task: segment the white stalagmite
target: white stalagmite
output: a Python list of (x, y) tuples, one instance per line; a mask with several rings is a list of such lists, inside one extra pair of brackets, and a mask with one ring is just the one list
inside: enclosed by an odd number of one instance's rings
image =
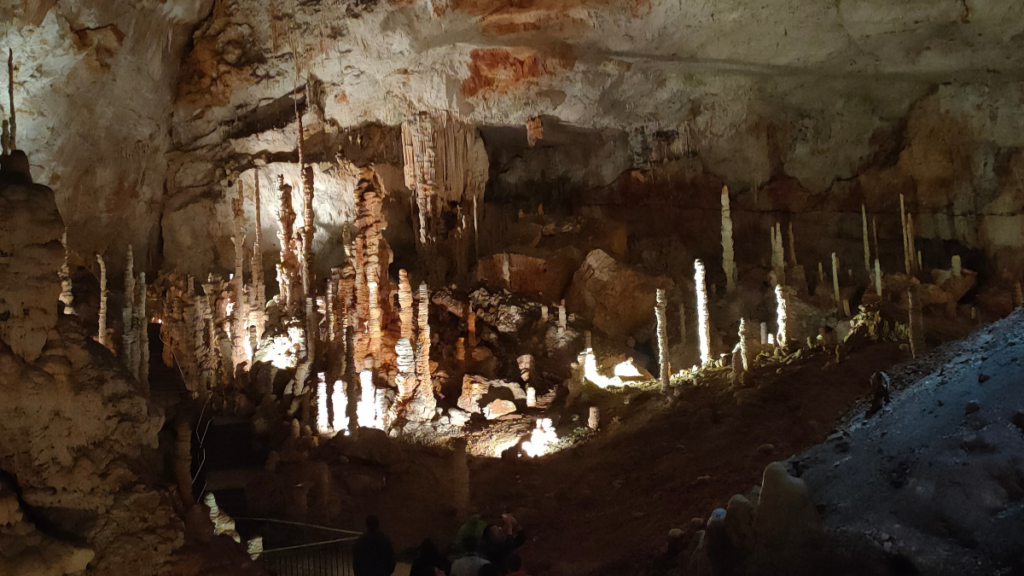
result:
[(595, 431), (599, 428), (600, 420), (600, 411), (599, 407), (595, 406), (591, 406), (589, 409), (588, 428)]
[(962, 275), (961, 259), (959, 255), (953, 255), (951, 261), (952, 276), (959, 277)]
[(768, 326), (766, 322), (760, 322), (760, 345), (765, 346), (769, 343), (768, 340), (769, 335), (768, 332)]
[(410, 400), (414, 394), (417, 384), (416, 365), (415, 352), (412, 344), (409, 339), (404, 337), (399, 339), (395, 346), (397, 369), (397, 374), (395, 378), (395, 383), (398, 389), (398, 399), (403, 402)]
[(710, 364), (710, 329), (708, 304), (705, 281), (706, 277), (705, 268), (701, 260), (697, 259), (694, 264), (695, 270), (695, 282), (698, 322), (698, 332), (700, 343), (701, 362), (702, 366)]
[(784, 286), (779, 285), (775, 287), (775, 292), (777, 303), (777, 317), (778, 331), (776, 341), (780, 347), (786, 347), (789, 340), (788, 335), (787, 322), (788, 320), (786, 295)]
[(331, 396), (331, 402), (333, 414), (332, 427), (335, 432), (339, 432), (348, 428), (349, 421), (347, 414), (347, 396), (345, 392), (345, 384), (343, 380), (336, 380), (334, 384), (333, 392)]
[(373, 376), (372, 371), (367, 369), (359, 373), (360, 387), (360, 397), (357, 407), (357, 417), (359, 427), (372, 428), (376, 427), (377, 417), (376, 389), (373, 383)]
[(877, 296), (882, 297), (882, 276), (880, 268), (880, 262), (877, 257), (874, 261), (874, 279)]
[(662, 392), (667, 393), (669, 389), (669, 374), (670, 370), (668, 360), (669, 354), (666, 310), (667, 302), (664, 289), (656, 289), (656, 304), (655, 308), (656, 322), (656, 327), (659, 361), (659, 379), (661, 383)]
[(733, 225), (731, 217), (729, 192), (727, 187), (723, 186), (721, 194), (722, 240), (723, 254), (723, 267), (726, 277), (726, 286), (727, 292), (732, 292), (735, 288), (736, 271), (735, 268), (733, 238)]
[(919, 249), (917, 252), (917, 266), (918, 270), (923, 270), (923, 260), (922, 253)]
[(739, 340), (739, 344), (743, 370), (745, 371), (749, 371), (749, 358), (746, 334), (746, 326), (745, 319), (741, 318), (738, 332)]
[(317, 377), (318, 381), (317, 385), (316, 402), (317, 406), (316, 423), (317, 433), (321, 435), (330, 433), (332, 429), (330, 425), (328, 403), (327, 385), (325, 372), (318, 372)]
[(565, 334), (567, 326), (567, 317), (564, 298), (558, 305), (558, 320), (557, 337), (560, 343), (565, 341)]
[(866, 213), (866, 208), (864, 204), (862, 204), (862, 235), (863, 239), (864, 261), (865, 269), (870, 276), (871, 273), (871, 256)]
[(911, 274), (911, 258), (909, 248), (909, 242), (907, 236), (907, 216), (905, 210), (904, 194), (900, 194), (900, 203), (901, 221), (905, 269), (907, 275)]
[(838, 309), (841, 304), (840, 290), (839, 285), (839, 261), (836, 253), (832, 252), (832, 271), (834, 294), (834, 302)]
[(69, 259), (69, 253), (67, 239), (67, 229), (66, 226), (62, 238), (62, 243), (64, 247), (64, 260), (59, 274), (62, 286), (62, 292), (60, 297), (60, 301), (63, 305), (63, 313), (69, 315), (74, 315), (75, 313), (73, 306), (73, 284), (70, 276)]

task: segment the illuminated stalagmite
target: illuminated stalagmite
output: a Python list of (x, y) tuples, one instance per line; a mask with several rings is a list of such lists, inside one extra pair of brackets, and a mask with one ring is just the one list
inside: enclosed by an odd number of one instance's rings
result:
[(413, 295), (407, 271), (405, 270), (399, 270), (399, 283), (400, 329), (401, 338), (407, 339), (412, 344), (415, 340), (415, 328), (414, 324), (415, 312), (413, 308)]
[(420, 284), (417, 311), (417, 327), (418, 331), (416, 342), (415, 373), (417, 382), (413, 409), (410, 414), (410, 419), (427, 420), (433, 418), (436, 406), (430, 362), (431, 334), (428, 321), (430, 299), (428, 285), (424, 282)]
[(668, 358), (669, 354), (668, 336), (666, 311), (667, 301), (664, 289), (657, 289), (655, 310), (659, 366), (659, 379), (661, 383), (662, 392), (665, 393), (669, 390), (669, 375), (670, 371)]
[(109, 341), (107, 330), (107, 317), (108, 309), (107, 302), (109, 293), (107, 289), (107, 272), (105, 262), (103, 258), (100, 254), (96, 254), (96, 259), (99, 265), (100, 271), (100, 298), (98, 328), (98, 333), (96, 339), (103, 347), (111, 348)]
[(777, 311), (776, 309), (778, 330), (776, 341), (779, 347), (785, 348), (788, 344), (789, 340), (788, 329), (788, 305), (786, 291), (785, 287), (779, 285), (775, 287), (775, 294), (777, 302)]
[(707, 366), (710, 362), (710, 332), (709, 313), (705, 280), (705, 268), (701, 260), (697, 259), (694, 264), (695, 272), (695, 281), (698, 327), (698, 334), (700, 342), (700, 350), (701, 364)]
[(879, 259), (876, 258), (874, 261), (874, 280), (876, 292), (878, 296), (882, 297), (882, 274), (880, 268), (880, 264)]
[(735, 289), (736, 279), (736, 268), (734, 258), (733, 235), (733, 226), (730, 209), (730, 201), (728, 188), (723, 186), (721, 194), (722, 241), (723, 255), (723, 267), (726, 277), (726, 286), (727, 292), (731, 292)]
[(396, 385), (398, 389), (398, 398), (400, 402), (406, 402), (412, 398), (418, 382), (416, 372), (417, 364), (413, 345), (408, 338), (403, 337), (398, 340), (396, 345), (397, 367), (398, 371), (395, 380)]
[(254, 171), (254, 190), (253, 195), (255, 219), (255, 231), (251, 264), (252, 283), (249, 298), (249, 314), (250, 338), (255, 341), (251, 346), (253, 354), (264, 334), (267, 319), (266, 314), (266, 291), (262, 255), (261, 195), (259, 174), (260, 170), (258, 166)]
[(746, 323), (744, 318), (741, 318), (738, 332), (742, 366), (744, 371), (749, 371), (750, 368), (748, 347), (746, 333)]
[(235, 249), (235, 269), (231, 280), (234, 301), (230, 319), (231, 323), (232, 362), (234, 368), (250, 361), (251, 350), (247, 350), (247, 344), (249, 337), (248, 323), (249, 319), (249, 303), (246, 296), (244, 277), (245, 250), (244, 245), (244, 212), (243, 208), (244, 192), (241, 179), (237, 178), (236, 183), (239, 193), (232, 200), (233, 226), (233, 235), (231, 239)]
[(64, 260), (59, 275), (61, 282), (62, 290), (60, 300), (63, 306), (63, 313), (69, 315), (74, 315), (72, 286), (72, 282), (70, 277), (69, 258), (69, 254), (67, 240), (67, 228), (65, 228), (62, 238), (62, 244), (64, 248)]
[(912, 260), (909, 241), (907, 234), (908, 229), (907, 224), (907, 215), (905, 209), (905, 203), (903, 194), (900, 194), (900, 206), (901, 224), (903, 244), (903, 250), (906, 274), (911, 274), (912, 270)]
[(834, 296), (834, 300), (837, 310), (841, 310), (841, 300), (839, 284), (839, 261), (836, 253), (832, 252), (832, 273)]
[(284, 182), (284, 178), (280, 175), (279, 180), (280, 203), (278, 213), (279, 230), (277, 234), (280, 244), (280, 255), (277, 267), (277, 274), (279, 289), (278, 302), (286, 308), (288, 315), (293, 316), (298, 312), (302, 296), (300, 289), (299, 266), (298, 255), (295, 250), (294, 233), (294, 223), (296, 215), (292, 207), (291, 194), (292, 188)]

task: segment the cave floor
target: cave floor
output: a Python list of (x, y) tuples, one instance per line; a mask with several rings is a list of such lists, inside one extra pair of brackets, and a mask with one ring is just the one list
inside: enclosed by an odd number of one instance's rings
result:
[[(752, 386), (739, 390), (728, 387), (728, 372), (722, 370), (705, 385), (678, 387), (674, 399), (666, 400), (654, 391), (628, 392), (592, 391), (586, 403), (601, 406), (602, 430), (582, 445), (535, 460), (471, 459), (471, 502), (484, 519), (495, 520), (507, 509), (518, 517), (529, 536), (520, 553), (530, 574), (621, 574), (639, 571), (663, 550), (667, 532), (724, 505), (731, 495), (746, 492), (759, 483), (764, 467), (772, 461), (784, 460), (824, 441), (854, 404), (870, 392), (869, 378), (875, 370), (885, 370), (910, 357), (897, 343), (854, 339), (848, 342), (842, 359), (837, 365), (834, 352), (818, 348), (787, 365), (774, 364), (756, 370)], [(462, 520), (454, 517), (450, 503), (451, 464), (444, 456), (406, 447), (399, 462), (391, 468), (385, 489), (374, 498), (359, 498), (345, 506), (338, 523), (359, 527), (363, 514), (376, 513), (399, 551), (410, 549), (428, 536), (447, 546)], [(581, 427), (586, 422), (585, 407), (578, 407)]]

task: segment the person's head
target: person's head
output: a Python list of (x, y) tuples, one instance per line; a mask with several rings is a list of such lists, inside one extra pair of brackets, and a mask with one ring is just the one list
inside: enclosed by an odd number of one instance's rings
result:
[(369, 532), (375, 532), (379, 530), (379, 519), (373, 515), (367, 516), (365, 521), (366, 527)]
[(495, 525), (491, 525), (487, 527), (485, 534), (487, 539), (491, 541), (496, 543), (500, 543), (504, 541), (506, 537), (506, 533), (502, 527)]
[(423, 540), (420, 546), (419, 551), (421, 557), (435, 557), (440, 555), (439, 549), (436, 543), (428, 538)]
[(508, 558), (506, 564), (508, 571), (513, 573), (518, 572), (522, 569), (522, 564), (521, 560), (517, 554), (511, 554)]
[(501, 572), (499, 568), (496, 564), (488, 563), (481, 566), (478, 571), (477, 576), (500, 576)]

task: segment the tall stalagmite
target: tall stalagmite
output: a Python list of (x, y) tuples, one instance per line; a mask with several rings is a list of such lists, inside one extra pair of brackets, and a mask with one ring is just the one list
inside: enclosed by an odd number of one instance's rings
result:
[(656, 303), (655, 307), (656, 321), (657, 339), (659, 359), (659, 376), (662, 392), (667, 393), (669, 389), (669, 378), (670, 374), (669, 359), (669, 351), (666, 308), (667, 306), (667, 299), (664, 289), (656, 289)]
[(834, 302), (837, 308), (837, 313), (840, 313), (841, 308), (841, 300), (839, 282), (839, 261), (836, 253), (832, 252), (832, 273), (834, 296)]
[(915, 235), (916, 235), (913, 219), (913, 215), (908, 213), (907, 216), (907, 232), (908, 254), (911, 272), (915, 272), (919, 269), (918, 262), (918, 253), (916, 249)]
[(109, 293), (107, 289), (107, 272), (105, 262), (103, 258), (100, 254), (96, 254), (96, 259), (99, 265), (100, 271), (100, 298), (97, 341), (105, 347), (110, 348), (107, 330), (107, 315), (108, 311), (107, 302)]
[(415, 341), (415, 328), (414, 324), (415, 312), (413, 308), (413, 295), (407, 271), (403, 269), (399, 271), (399, 280), (400, 332), (401, 338), (407, 339), (412, 346)]
[(244, 190), (241, 178), (236, 178), (237, 194), (232, 200), (233, 226), (233, 234), (231, 238), (235, 249), (235, 270), (231, 281), (234, 298), (234, 306), (231, 313), (232, 364), (235, 368), (250, 361), (249, 352), (246, 345), (249, 338), (248, 324), (249, 320), (249, 304), (245, 292), (244, 271), (245, 255), (244, 238)]
[(778, 330), (776, 340), (778, 346), (784, 348), (788, 346), (789, 339), (788, 328), (788, 305), (786, 291), (785, 287), (779, 285), (775, 287), (775, 294), (777, 302), (777, 320)]
[(413, 413), (420, 419), (428, 420), (433, 417), (436, 404), (431, 373), (430, 351), (431, 347), (431, 335), (429, 323), (429, 308), (430, 298), (428, 286), (424, 281), (419, 287), (419, 297), (417, 313), (417, 322), (416, 377), (418, 382), (416, 388), (416, 409)]
[(69, 254), (67, 238), (67, 228), (65, 228), (62, 238), (62, 244), (64, 248), (64, 260), (59, 275), (61, 280), (62, 290), (60, 298), (63, 308), (64, 314), (70, 315), (74, 315), (75, 311), (73, 305), (73, 284), (70, 276), (69, 259)]
[(883, 296), (882, 295), (882, 274), (880, 268), (880, 264), (879, 259), (876, 258), (874, 261), (874, 280), (876, 292), (879, 297)]
[(741, 356), (742, 366), (744, 371), (749, 371), (750, 368), (748, 347), (746, 331), (746, 323), (744, 318), (741, 317), (738, 332), (738, 337)]
[(298, 312), (302, 296), (300, 290), (299, 265), (298, 256), (295, 250), (294, 233), (294, 223), (296, 215), (292, 207), (291, 193), (293, 188), (284, 182), (284, 178), (280, 175), (279, 182), (280, 201), (278, 215), (279, 228), (278, 235), (280, 246), (280, 259), (277, 269), (277, 273), (279, 289), (279, 302), (286, 307), (288, 315), (293, 316)]
[(727, 292), (731, 292), (735, 289), (736, 281), (736, 270), (734, 258), (733, 235), (733, 225), (731, 217), (729, 192), (727, 187), (723, 186), (721, 194), (722, 241), (723, 255), (723, 267), (726, 277), (726, 286)]
[(710, 364), (710, 332), (709, 313), (706, 289), (706, 279), (705, 268), (701, 260), (697, 259), (694, 264), (695, 270), (695, 281), (698, 327), (698, 334), (700, 342), (700, 354), (702, 367)]
[(871, 273), (871, 256), (868, 231), (868, 227), (866, 215), (866, 207), (862, 203), (862, 233), (864, 257), (864, 263), (866, 272), (870, 275)]
[(253, 195), (255, 219), (255, 231), (252, 256), (251, 257), (251, 274), (252, 288), (249, 296), (250, 300), (249, 311), (250, 315), (249, 324), (252, 328), (250, 338), (256, 341), (251, 347), (254, 354), (265, 330), (266, 320), (266, 291), (262, 255), (261, 195), (260, 184), (260, 168), (258, 164), (254, 171), (254, 191)]
[(911, 256), (907, 234), (907, 217), (905, 209), (905, 203), (903, 194), (900, 194), (900, 206), (901, 224), (903, 244), (903, 250), (905, 266), (905, 272), (907, 275), (911, 274), (912, 270)]
[(124, 289), (123, 293), (124, 305), (122, 312), (122, 362), (128, 370), (134, 377), (138, 378), (139, 355), (136, 331), (134, 327), (137, 321), (133, 309), (135, 294), (134, 261), (132, 247), (129, 243), (127, 248), (126, 263), (124, 275)]

